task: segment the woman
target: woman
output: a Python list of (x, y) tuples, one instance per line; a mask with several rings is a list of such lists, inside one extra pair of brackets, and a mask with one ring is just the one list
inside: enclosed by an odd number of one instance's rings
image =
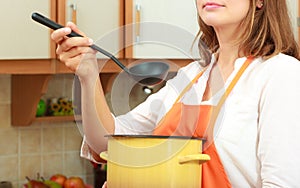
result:
[[(93, 42), (88, 38), (69, 38), (65, 37), (72, 31), (80, 32), (73, 23), (68, 23), (67, 27), (53, 32), (52, 39), (58, 44), (57, 53), (62, 61), (79, 76), (82, 89), (82, 115), (84, 126), (85, 139), (83, 143), (82, 152), (83, 156), (91, 160), (100, 161), (98, 154), (106, 148), (105, 134), (149, 134), (205, 136), (208, 140), (204, 152), (211, 156), (211, 160), (203, 165), (203, 179), (202, 183), (204, 188), (219, 187), (297, 187), (300, 183), (298, 176), (300, 172), (300, 144), (298, 143), (300, 115), (298, 108), (300, 104), (300, 74), (299, 51), (292, 32), (287, 10), (286, 0), (216, 0), (212, 1), (204, 0), (197, 0), (201, 38), (208, 46), (213, 55), (209, 57), (205, 56), (205, 49), (199, 46), (200, 52), (208, 63), (204, 67), (197, 62), (193, 62), (180, 70), (177, 76), (167, 82), (165, 87), (127, 114), (117, 117), (113, 117), (110, 112), (105, 100), (98, 74), (95, 52), (88, 47)], [(197, 118), (191, 120), (191, 114), (186, 111), (196, 114)], [(176, 119), (178, 113), (182, 116)]]

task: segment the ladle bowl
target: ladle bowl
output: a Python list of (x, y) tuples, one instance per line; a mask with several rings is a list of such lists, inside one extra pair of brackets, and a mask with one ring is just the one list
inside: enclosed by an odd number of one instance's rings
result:
[[(125, 68), (127, 67), (121, 63), (117, 58), (110, 53), (105, 50), (94, 44), (89, 47), (99, 52), (113, 60), (117, 65), (127, 73), (135, 80), (140, 83), (144, 85), (156, 85), (162, 82), (167, 76), (169, 68), (169, 65), (163, 62), (146, 62), (135, 65), (129, 68)], [(34, 12), (31, 17), (35, 21), (54, 30), (58, 29), (63, 27), (63, 26), (38, 13)], [(70, 37), (83, 37), (83, 36), (73, 31), (67, 36)]]
[(157, 62), (153, 61), (155, 62), (146, 62), (138, 64), (129, 68), (129, 71), (133, 79), (144, 85), (155, 85), (160, 83), (166, 78), (168, 73), (169, 65), (161, 62)]

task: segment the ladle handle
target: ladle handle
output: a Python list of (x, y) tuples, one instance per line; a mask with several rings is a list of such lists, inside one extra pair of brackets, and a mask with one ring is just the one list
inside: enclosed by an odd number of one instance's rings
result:
[[(32, 17), (32, 19), (43, 25), (44, 25), (54, 30), (56, 30), (60, 28), (63, 28), (63, 26), (57, 23), (42, 15), (38, 13), (34, 12), (31, 17)], [(93, 49), (99, 52), (113, 60), (116, 64), (126, 72), (129, 73), (129, 70), (114, 56), (110, 53), (105, 50), (94, 44), (90, 46)], [(68, 35), (66, 36), (70, 37), (83, 37), (83, 36), (73, 31)]]
[[(56, 30), (60, 28), (63, 28), (63, 26), (55, 22), (40, 14), (35, 12), (36, 13), (32, 13), (32, 19), (43, 25), (44, 25), (54, 30)], [(83, 36), (77, 33), (72, 31), (68, 36), (69, 37), (83, 37)]]
[(110, 53), (105, 50), (94, 44), (90, 46), (91, 48), (99, 52), (113, 60), (120, 68), (127, 72), (129, 72), (129, 71), (117, 58)]

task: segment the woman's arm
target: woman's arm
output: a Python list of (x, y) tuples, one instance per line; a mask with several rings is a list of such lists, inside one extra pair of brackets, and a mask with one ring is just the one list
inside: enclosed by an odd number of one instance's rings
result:
[(90, 148), (94, 152), (99, 154), (102, 151), (106, 150), (107, 146), (107, 141), (104, 136), (108, 134), (113, 134), (115, 125), (114, 124), (114, 120), (112, 116), (109, 108), (106, 101), (99, 77), (99, 73), (94, 79), (92, 76), (85, 78), (81, 80), (81, 92), (82, 98), (81, 96), (82, 117), (83, 129), (86, 139), (86, 141)]
[[(289, 58), (287, 62), (277, 63), (279, 62), (270, 63), (271, 66), (277, 66), (275, 72), (273, 72), (273, 67), (271, 67), (265, 72), (269, 72), (270, 76), (269, 80), (266, 83), (265, 88), (262, 94), (260, 109), (259, 130), (258, 157), (261, 165), (259, 170), (261, 171), (262, 187), (298, 187), (300, 183), (299, 175), (300, 173), (300, 139), (300, 109), (299, 111), (300, 103), (300, 62)], [(277, 61), (282, 60), (286, 61), (288, 59), (277, 59)]]
[(89, 47), (94, 42), (86, 37), (76, 37), (70, 38), (66, 36), (71, 33), (72, 30), (84, 36), (86, 36), (72, 23), (68, 23), (66, 27), (61, 29), (56, 30), (52, 33), (51, 37), (58, 45), (56, 52), (58, 54), (59, 58), (67, 67), (75, 72), (79, 79), (81, 84), (81, 93), (82, 97), (81, 100), (82, 114), (83, 128), (86, 139), (86, 142), (93, 151), (94, 152), (99, 153), (106, 149), (107, 142), (104, 135), (114, 133), (114, 120), (111, 114), (105, 99), (104, 92), (103, 92), (99, 76), (99, 70), (95, 51)]

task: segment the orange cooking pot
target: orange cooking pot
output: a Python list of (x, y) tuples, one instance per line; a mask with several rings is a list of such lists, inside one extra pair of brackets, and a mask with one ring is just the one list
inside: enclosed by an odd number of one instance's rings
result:
[(202, 153), (203, 139), (178, 136), (163, 136), (141, 135), (108, 135), (108, 150), (100, 154), (100, 157), (107, 161), (107, 184), (108, 188), (155, 188), (180, 188), (184, 187), (193, 188), (201, 188), (201, 164), (211, 159), (208, 155)]

